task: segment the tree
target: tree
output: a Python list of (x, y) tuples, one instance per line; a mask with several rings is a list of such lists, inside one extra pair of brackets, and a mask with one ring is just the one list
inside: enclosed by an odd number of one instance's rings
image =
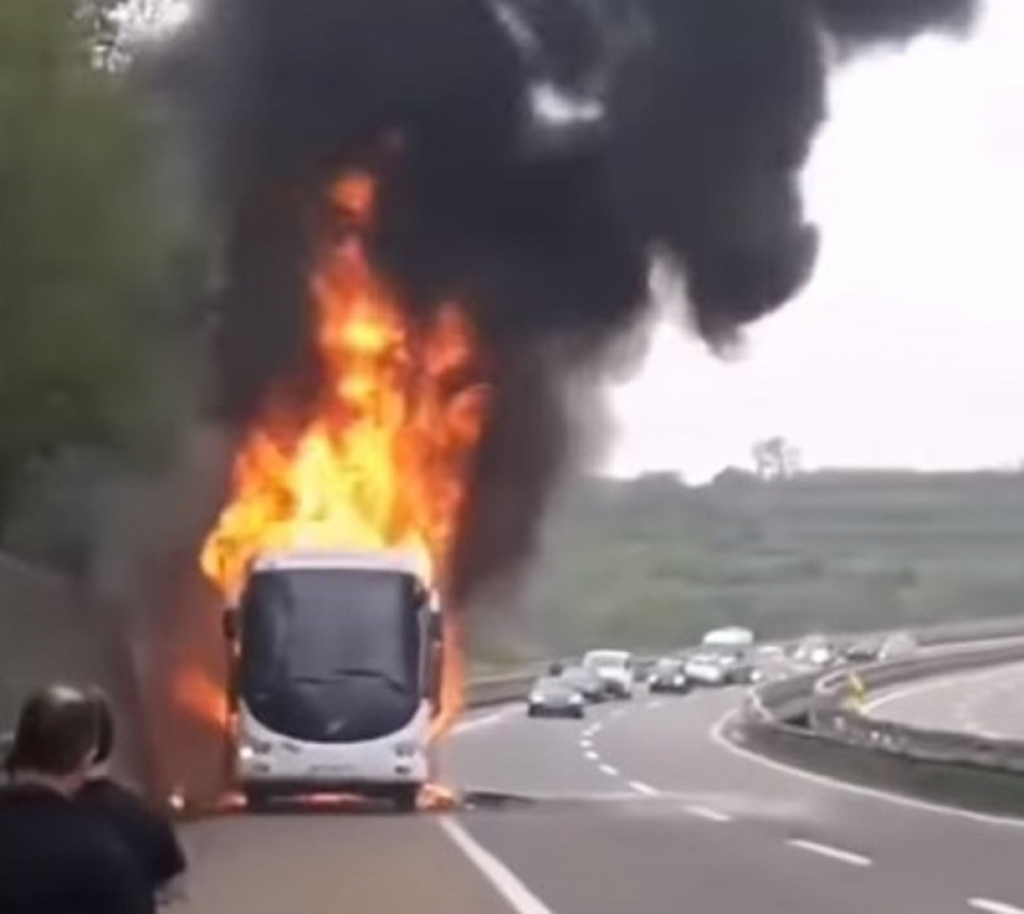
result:
[(119, 449), (142, 440), (141, 428), (157, 429), (152, 410), (152, 341), (159, 337), (156, 292), (167, 247), (152, 194), (146, 136), (122, 77), (96, 62), (97, 38), (105, 35), (112, 3), (83, 2), (76, 6), (63, 0), (3, 0), (0, 7), (0, 213), (0, 521), (29, 468), (69, 445)]
[(790, 478), (798, 472), (800, 467), (800, 457), (798, 449), (786, 441), (783, 437), (775, 436), (755, 443), (752, 449), (752, 454), (755, 466), (755, 473), (762, 479), (769, 480)]

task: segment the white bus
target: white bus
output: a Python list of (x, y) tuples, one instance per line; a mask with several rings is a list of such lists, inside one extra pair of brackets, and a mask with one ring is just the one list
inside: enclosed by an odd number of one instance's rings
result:
[(400, 810), (412, 811), (428, 774), (427, 747), (430, 725), (439, 697), (442, 639), (439, 601), (414, 557), (389, 552), (291, 551), (263, 555), (254, 563), (238, 606), (226, 612), (224, 630), (232, 645), (232, 751), (235, 776), (252, 809), (278, 796), (331, 793), (347, 793), (390, 798)]
[(746, 651), (753, 647), (755, 640), (754, 634), (750, 629), (735, 626), (716, 629), (708, 632), (704, 636), (701, 643), (701, 648)]

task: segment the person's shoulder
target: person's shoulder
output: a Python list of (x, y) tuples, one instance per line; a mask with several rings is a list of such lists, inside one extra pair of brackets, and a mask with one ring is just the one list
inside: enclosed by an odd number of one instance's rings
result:
[(111, 779), (103, 779), (87, 783), (78, 794), (79, 805), (86, 809), (110, 813), (125, 824), (134, 823), (138, 825), (159, 823), (162, 819), (160, 813), (139, 793)]
[(186, 862), (171, 820), (138, 793), (112, 780), (93, 782), (80, 795), (81, 807), (109, 825), (138, 853), (142, 854), (156, 879), (160, 881), (171, 878), (185, 870)]

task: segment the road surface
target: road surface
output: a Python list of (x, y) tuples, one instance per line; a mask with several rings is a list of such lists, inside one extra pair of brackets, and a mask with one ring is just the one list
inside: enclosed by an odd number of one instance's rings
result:
[(875, 794), (779, 767), (739, 751), (722, 738), (723, 723), (739, 702), (742, 692), (708, 690), (684, 697), (647, 698), (595, 708), (586, 721), (528, 720), (520, 707), (476, 714), (449, 742), (443, 756), (452, 780), (466, 787), (534, 797), (533, 803), (465, 812), (452, 816), (287, 815), (241, 816), (203, 823), (186, 830), (195, 869), (186, 914), (247, 914), (436, 911), (446, 914), (625, 914), (679, 914), (680, 910), (727, 914), (939, 914), (978, 911), (1000, 914), (1024, 913), (1024, 826)]
[(882, 693), (869, 703), (868, 713), (879, 718), (926, 728), (970, 733), (988, 737), (1024, 740), (1024, 664), (1019, 662), (990, 668), (931, 678), (897, 687)]

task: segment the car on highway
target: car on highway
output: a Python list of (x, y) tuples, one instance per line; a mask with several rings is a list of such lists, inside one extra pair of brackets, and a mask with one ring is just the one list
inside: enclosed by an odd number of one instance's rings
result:
[(527, 701), (527, 714), (531, 717), (565, 717), (579, 719), (584, 717), (586, 700), (581, 692), (577, 689), (561, 675), (546, 675), (536, 681), (530, 691)]
[(633, 660), (633, 679), (634, 683), (641, 683), (649, 682), (651, 676), (656, 666), (659, 661), (657, 657), (640, 657)]
[(686, 675), (695, 684), (706, 686), (748, 685), (761, 680), (760, 672), (752, 659), (744, 652), (719, 650), (706, 650), (693, 655), (686, 663), (684, 669)]
[(723, 663), (726, 669), (726, 679), (728, 685), (751, 685), (761, 680), (761, 673), (754, 659), (749, 653), (743, 651), (727, 652), (723, 653)]
[(560, 674), (561, 679), (580, 694), (587, 702), (596, 703), (605, 701), (610, 697), (605, 682), (592, 671), (582, 666), (567, 666)]
[(656, 662), (648, 679), (648, 688), (651, 693), (662, 693), (685, 694), (691, 691), (693, 686), (685, 671), (685, 662), (679, 658), (664, 658)]
[(695, 685), (708, 686), (723, 686), (728, 684), (727, 658), (723, 654), (715, 652), (698, 652), (685, 661), (684, 672), (688, 679)]
[(845, 660), (851, 663), (869, 663), (878, 659), (882, 644), (876, 638), (865, 638), (853, 642), (843, 649), (842, 653)]
[(593, 650), (585, 654), (581, 665), (594, 674), (604, 683), (606, 692), (611, 698), (628, 699), (632, 697), (634, 683), (632, 655), (626, 650)]
[(828, 666), (842, 658), (834, 644), (822, 635), (811, 635), (806, 637), (796, 645), (792, 656), (795, 661), (802, 663), (820, 667)]

